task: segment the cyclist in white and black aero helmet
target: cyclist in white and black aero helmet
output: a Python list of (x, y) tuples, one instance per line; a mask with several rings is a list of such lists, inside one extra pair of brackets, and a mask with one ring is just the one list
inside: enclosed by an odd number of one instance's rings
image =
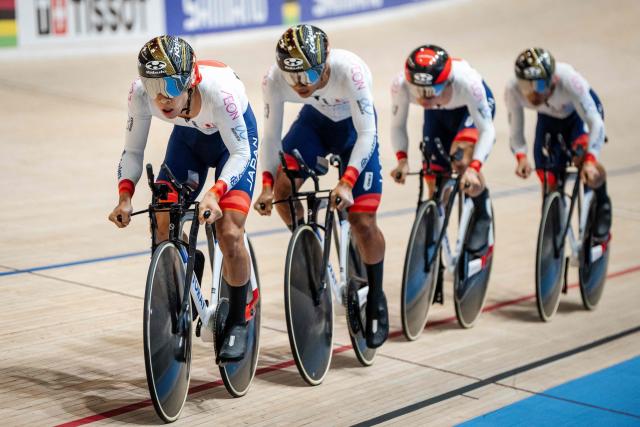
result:
[[(180, 37), (160, 36), (152, 39), (143, 46), (138, 55), (138, 77), (133, 83), (129, 93), (128, 116), (124, 149), (118, 169), (119, 202), (108, 218), (121, 228), (129, 224), (132, 210), (131, 199), (142, 173), (143, 157), (152, 117), (174, 124), (167, 148), (164, 161), (179, 181), (184, 183), (196, 176), (198, 188), (192, 195), (194, 200), (201, 191), (210, 168), (215, 168), (215, 185), (206, 192), (200, 203), (199, 221), (204, 222), (204, 211), (212, 211), (206, 222), (215, 224), (220, 245), (225, 260), (224, 279), (230, 286), (230, 312), (223, 344), (218, 355), (222, 361), (240, 360), (245, 352), (247, 337), (245, 310), (250, 279), (249, 256), (244, 244), (244, 226), (249, 209), (255, 181), (258, 144), (257, 125), (244, 86), (232, 69), (220, 62), (212, 60), (197, 61), (190, 45)], [(158, 231), (156, 244), (168, 238), (169, 213), (158, 213), (157, 218)], [(203, 252), (196, 251), (196, 273), (201, 281), (204, 262)], [(162, 170), (157, 180), (167, 182), (168, 178)], [(168, 200), (175, 200), (175, 192)]]
[(542, 182), (544, 178), (543, 168), (551, 169), (547, 174), (547, 183), (553, 189), (564, 174), (567, 161), (566, 152), (557, 143), (550, 147), (550, 152), (545, 155), (543, 149), (545, 134), (562, 135), (564, 141), (576, 148), (582, 146), (584, 155), (573, 160), (582, 166), (581, 171), (584, 182), (596, 191), (597, 211), (596, 238), (604, 240), (609, 237), (612, 215), (611, 202), (606, 189), (606, 172), (599, 159), (601, 149), (605, 141), (604, 112), (599, 98), (584, 77), (567, 63), (557, 63), (549, 51), (539, 47), (524, 49), (517, 57), (515, 63), (515, 76), (506, 84), (505, 99), (508, 110), (510, 127), (510, 147), (517, 160), (516, 175), (526, 179), (532, 171), (532, 167), (527, 157), (527, 146), (524, 134), (524, 108), (534, 109), (538, 113), (533, 151), (537, 174)]
[[(388, 320), (386, 299), (382, 287), (383, 263), (385, 247), (384, 237), (376, 222), (376, 213), (380, 200), (382, 185), (377, 136), (376, 115), (371, 91), (372, 85), (371, 73), (364, 61), (352, 52), (340, 49), (330, 49), (326, 32), (312, 25), (297, 25), (285, 31), (276, 45), (276, 63), (269, 70), (263, 80), (263, 88), (265, 107), (265, 123), (261, 155), (263, 170), (263, 191), (254, 206), (261, 215), (270, 215), (274, 194), (279, 199), (285, 198), (292, 192), (286, 175), (278, 171), (280, 149), (292, 167), (296, 167), (296, 159), (290, 155), (296, 148), (310, 167), (315, 167), (317, 156), (339, 154), (347, 166), (332, 192), (332, 205), (338, 196), (341, 200), (339, 207), (348, 209), (353, 233), (367, 270), (369, 289), (367, 304), (366, 340), (369, 347), (381, 347), (388, 335)], [(297, 119), (282, 139), (284, 102), (304, 103)], [(293, 224), (288, 208), (281, 203), (276, 209), (287, 225)]]
[[(431, 169), (448, 172), (453, 168), (462, 175), (461, 184), (472, 198), (478, 215), (467, 248), (479, 256), (489, 252), (489, 232), (491, 221), (488, 205), (489, 195), (481, 169), (488, 157), (495, 142), (495, 129), (493, 123), (495, 104), (492, 92), (479, 73), (465, 60), (451, 58), (443, 48), (435, 45), (427, 44), (414, 49), (405, 61), (404, 72), (398, 74), (392, 83), (392, 118), (391, 139), (398, 162), (390, 174), (397, 183), (404, 183), (408, 172), (408, 140), (407, 122), (410, 103), (424, 108), (424, 117), (422, 133), (425, 149), (429, 156)], [(464, 154), (462, 160), (452, 162), (449, 156), (462, 147)], [(435, 176), (426, 176), (429, 190), (432, 195), (436, 188)]]

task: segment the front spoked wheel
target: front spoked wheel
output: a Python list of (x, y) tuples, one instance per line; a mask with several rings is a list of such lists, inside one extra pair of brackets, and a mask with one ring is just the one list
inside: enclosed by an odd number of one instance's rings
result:
[(179, 417), (188, 393), (190, 377), (191, 347), (191, 321), (185, 334), (178, 334), (178, 318), (181, 308), (185, 282), (185, 270), (179, 249), (171, 242), (166, 241), (157, 247), (153, 255), (149, 269), (147, 279), (144, 303), (143, 336), (144, 353), (147, 381), (152, 401), (157, 414), (164, 422), (173, 422)]
[(320, 240), (311, 226), (303, 225), (296, 228), (290, 240), (286, 258), (284, 285), (285, 308), (288, 334), (292, 352), (300, 375), (309, 385), (317, 385), (322, 382), (329, 368), (332, 356), (333, 316), (332, 296), (329, 288), (321, 286), (320, 279), (323, 260)]
[(439, 231), (438, 222), (437, 206), (435, 202), (430, 200), (422, 204), (417, 213), (410, 235), (405, 259), (401, 292), (401, 313), (403, 332), (406, 338), (412, 341), (417, 339), (424, 329), (427, 322), (428, 312), (433, 300), (436, 287), (440, 253), (437, 246), (437, 240)]
[(581, 295), (584, 307), (589, 310), (595, 309), (602, 295), (607, 274), (610, 250), (609, 237), (603, 242), (594, 240), (593, 232), (596, 226), (596, 202), (593, 200), (590, 206), (582, 244), (582, 249), (580, 254), (579, 273), (579, 282)]
[(365, 334), (366, 316), (366, 289), (368, 286), (366, 268), (362, 260), (352, 235), (350, 233), (349, 238), (349, 247), (348, 260), (346, 268), (347, 286), (347, 306), (346, 313), (350, 339), (355, 353), (358, 360), (363, 366), (369, 366), (373, 364), (376, 353), (376, 349), (367, 347)]
[(563, 225), (563, 215), (562, 196), (560, 192), (552, 192), (546, 196), (543, 207), (538, 237), (536, 257), (536, 299), (539, 316), (544, 321), (549, 321), (553, 316), (558, 308), (562, 287), (562, 282), (565, 265), (564, 248), (564, 240), (559, 241)]
[(493, 208), (491, 205), (491, 223), (488, 240), (488, 248), (485, 254), (479, 257), (471, 254), (465, 250), (466, 244), (469, 240), (473, 232), (475, 213), (471, 217), (466, 232), (463, 249), (459, 259), (454, 276), (454, 304), (457, 319), (462, 328), (469, 328), (473, 326), (481, 313), (486, 299), (492, 266), (495, 235), (495, 223), (493, 213)]
[[(255, 254), (250, 240), (247, 240), (251, 263), (257, 286), (257, 289), (252, 292), (248, 292), (247, 299), (248, 338), (245, 356), (242, 360), (235, 362), (228, 362), (219, 366), (220, 373), (227, 390), (233, 397), (240, 397), (246, 394), (254, 377), (258, 361), (261, 317), (261, 312), (260, 283)], [(221, 292), (222, 302), (229, 298), (229, 286), (221, 276)], [(225, 325), (220, 325), (221, 329)]]

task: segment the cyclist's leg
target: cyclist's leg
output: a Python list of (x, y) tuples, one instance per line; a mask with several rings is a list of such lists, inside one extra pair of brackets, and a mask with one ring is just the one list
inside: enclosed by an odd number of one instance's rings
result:
[[(611, 201), (607, 191), (606, 180), (606, 171), (604, 167), (599, 161), (594, 164), (598, 171), (598, 177), (593, 180), (589, 180), (584, 184), (593, 189), (597, 205), (595, 237), (599, 239), (608, 238), (612, 220), (612, 210)], [(589, 139), (588, 128), (576, 113), (572, 120), (570, 140), (574, 148), (579, 145), (583, 146), (584, 152), (587, 152)], [(602, 117), (604, 118), (604, 114), (602, 106), (595, 92), (591, 89), (591, 95), (595, 102)]]
[[(432, 171), (447, 174), (451, 172), (451, 165), (448, 154), (451, 142), (455, 134), (455, 128), (451, 125), (449, 115), (451, 110), (435, 110), (425, 109), (424, 113), (423, 134), (423, 139), (425, 146), (425, 151), (429, 161), (429, 166)], [(429, 197), (433, 197), (438, 188), (436, 176), (432, 174), (426, 174), (425, 178), (429, 191)], [(426, 171), (427, 165), (423, 163), (423, 167)]]
[[(250, 291), (251, 264), (249, 254), (244, 244), (244, 228), (250, 205), (255, 184), (258, 146), (258, 136), (255, 118), (250, 106), (244, 114), (244, 118), (247, 129), (247, 143), (250, 148), (251, 156), (248, 166), (238, 180), (225, 195), (221, 198), (219, 203), (224, 215), (215, 224), (217, 237), (224, 259), (222, 275), (229, 286), (230, 296), (229, 301), (230, 307), (226, 325), (226, 334), (218, 356), (223, 361), (239, 360), (244, 356), (248, 334), (245, 315), (247, 296)], [(215, 165), (217, 180), (229, 156), (229, 152), (225, 149)]]
[[(357, 247), (365, 266), (369, 288), (367, 296), (365, 335), (368, 347), (376, 348), (382, 345), (388, 337), (389, 328), (388, 311), (386, 299), (383, 289), (383, 271), (385, 247), (385, 239), (377, 223), (376, 213), (380, 202), (382, 187), (381, 165), (379, 155), (379, 147), (377, 141), (374, 150), (367, 164), (361, 172), (353, 188), (354, 203), (348, 210), (348, 218)], [(328, 141), (332, 141), (332, 151), (340, 153), (343, 162), (348, 163), (357, 135), (351, 118), (332, 125), (333, 131), (325, 135)], [(339, 142), (343, 143), (342, 147), (338, 146)]]
[[(318, 131), (325, 121), (331, 121), (309, 105), (304, 105), (300, 111), (299, 115), (283, 139), (282, 146), (288, 168), (298, 170), (299, 166), (292, 153), (295, 148), (299, 151), (307, 165), (311, 168), (315, 167), (317, 156), (325, 156), (328, 152), (323, 145)], [(290, 181), (284, 172), (278, 167), (274, 187), (274, 195), (276, 200), (282, 200), (289, 196), (292, 190)], [(276, 209), (287, 226), (291, 228), (293, 222), (288, 204), (276, 204)], [(304, 213), (301, 203), (296, 203), (296, 215), (299, 220), (303, 219)], [(298, 189), (308, 177), (304, 176), (300, 179), (296, 179), (295, 185)]]
[[(198, 193), (203, 185), (207, 175), (207, 165), (194, 149), (196, 143), (200, 136), (198, 130), (182, 126), (175, 126), (169, 139), (165, 156), (164, 161), (179, 182), (186, 182), (194, 173), (198, 175), (199, 184)], [(156, 234), (156, 244), (168, 239), (169, 235), (169, 212), (156, 213), (156, 219), (158, 227)], [(177, 201), (177, 193), (170, 183), (168, 177), (161, 169), (157, 176), (156, 182), (164, 182), (171, 188), (166, 201)]]
[[(558, 119), (538, 112), (535, 135), (534, 150), (533, 148), (536, 171), (542, 186), (544, 186), (545, 176), (546, 169), (546, 175), (547, 191), (554, 191), (558, 188), (558, 184), (563, 182), (566, 168), (566, 164), (568, 160), (564, 151), (557, 143), (557, 135), (560, 134), (565, 138), (569, 136), (564, 134), (566, 134), (566, 124), (563, 123), (564, 119)], [(544, 151), (545, 140), (548, 134), (552, 137), (548, 150)], [(546, 189), (542, 188), (543, 196)]]
[[(489, 192), (482, 172), (478, 172), (478, 177), (484, 188), (481, 193), (471, 198), (474, 204), (475, 218), (472, 233), (466, 247), (470, 252), (480, 256), (488, 250), (489, 233), (492, 220), (490, 213), (489, 200)], [(459, 174), (463, 173), (472, 161), (475, 145), (478, 139), (479, 134), (474, 122), (466, 107), (460, 110), (458, 131), (451, 145), (451, 154), (455, 153), (458, 149), (462, 149), (463, 153), (462, 160), (453, 160), (453, 166)], [(492, 116), (495, 112), (495, 104), (490, 89), (485, 85), (485, 89), (492, 108)]]

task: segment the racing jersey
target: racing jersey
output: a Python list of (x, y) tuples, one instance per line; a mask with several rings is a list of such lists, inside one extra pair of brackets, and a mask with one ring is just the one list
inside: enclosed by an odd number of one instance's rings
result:
[(505, 92), (505, 99), (508, 111), (510, 127), (510, 146), (513, 153), (517, 156), (527, 155), (527, 146), (524, 134), (524, 116), (523, 107), (535, 110), (539, 113), (560, 119), (566, 118), (576, 111), (588, 128), (589, 137), (588, 144), (588, 153), (597, 159), (605, 139), (605, 132), (604, 123), (597, 106), (591, 95), (589, 83), (571, 66), (565, 63), (556, 63), (555, 71), (553, 77), (554, 88), (552, 93), (545, 103), (538, 106), (531, 104), (518, 88), (517, 81), (515, 77), (508, 82)]
[[(495, 141), (495, 130), (492, 117), (492, 107), (489, 103), (481, 75), (465, 61), (460, 59), (453, 59), (451, 70), (451, 84), (453, 92), (450, 101), (445, 105), (439, 105), (436, 109), (451, 110), (466, 106), (478, 132), (478, 139), (474, 146), (473, 160), (479, 162), (480, 165), (485, 162)], [(398, 158), (406, 158), (409, 143), (406, 123), (410, 103), (420, 105), (410, 92), (404, 73), (399, 73), (393, 81), (391, 90), (392, 98), (392, 117), (391, 130), (392, 144)]]
[(330, 69), (330, 76), (325, 87), (317, 90), (308, 98), (301, 98), (285, 81), (282, 70), (275, 63), (263, 78), (263, 86), (265, 123), (262, 143), (261, 162), (263, 169), (263, 184), (271, 185), (279, 164), (279, 152), (282, 148), (282, 134), (284, 102), (291, 102), (308, 104), (333, 121), (337, 122), (351, 117), (357, 136), (347, 167), (342, 178), (353, 186), (362, 170), (367, 164), (377, 144), (376, 123), (373, 99), (371, 91), (372, 83), (371, 73), (364, 61), (349, 51), (338, 49), (332, 49), (327, 59)]
[(198, 86), (202, 101), (200, 111), (197, 116), (189, 119), (178, 117), (171, 119), (165, 117), (148, 96), (139, 77), (132, 83), (128, 99), (128, 116), (126, 130), (125, 145), (118, 169), (119, 192), (127, 191), (133, 196), (135, 186), (142, 174), (143, 155), (147, 140), (152, 116), (175, 125), (195, 128), (208, 135), (220, 132), (223, 141), (230, 154), (229, 158), (223, 168), (214, 188), (219, 198), (229, 191), (242, 175), (250, 160), (250, 146), (247, 136), (247, 130), (243, 115), (249, 104), (244, 85), (231, 68), (217, 61), (199, 61), (198, 64), (201, 80)]

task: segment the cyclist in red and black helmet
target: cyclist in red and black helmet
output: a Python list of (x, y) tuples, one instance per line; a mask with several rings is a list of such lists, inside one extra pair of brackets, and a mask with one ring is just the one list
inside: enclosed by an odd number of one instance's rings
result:
[[(413, 50), (406, 60), (404, 73), (399, 74), (394, 80), (392, 86), (392, 142), (398, 162), (390, 174), (397, 183), (404, 183), (408, 170), (408, 141), (407, 123), (409, 104), (420, 105), (424, 110), (423, 138), (432, 170), (449, 171), (453, 168), (462, 175), (461, 183), (466, 193), (472, 197), (475, 208), (479, 214), (468, 248), (480, 256), (489, 250), (488, 236), (491, 223), (488, 192), (481, 169), (489, 154), (495, 141), (493, 118), (495, 111), (495, 102), (491, 91), (478, 72), (464, 60), (451, 58), (443, 48), (435, 45), (423, 45)], [(451, 162), (450, 157), (459, 147), (464, 150), (463, 160)], [(426, 176), (431, 195), (435, 190), (436, 183), (433, 176)]]

